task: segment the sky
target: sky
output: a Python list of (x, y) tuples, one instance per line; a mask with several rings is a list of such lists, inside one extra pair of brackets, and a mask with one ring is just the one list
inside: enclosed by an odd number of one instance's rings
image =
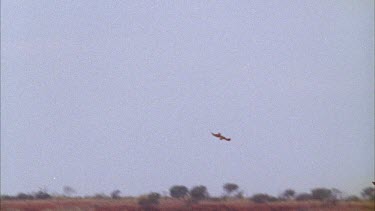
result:
[[(62, 193), (64, 185), (74, 188), (78, 195), (107, 194), (119, 188), (122, 195), (139, 195), (153, 191), (166, 194), (172, 185), (184, 185), (190, 188), (197, 185), (205, 185), (211, 195), (220, 196), (223, 192), (223, 183), (237, 183), (247, 197), (259, 192), (277, 195), (290, 187), (298, 192), (307, 192), (316, 187), (336, 188), (348, 194), (359, 194), (363, 188), (371, 186), (374, 174), (374, 1), (305, 1), (157, 1), (34, 0), (2, 0), (1, 5), (1, 194), (31, 193), (45, 187), (50, 193)], [(221, 141), (212, 136), (210, 132), (219, 132), (231, 138), (231, 142)]]

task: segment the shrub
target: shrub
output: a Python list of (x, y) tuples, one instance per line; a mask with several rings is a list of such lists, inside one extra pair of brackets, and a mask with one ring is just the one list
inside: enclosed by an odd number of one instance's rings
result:
[(170, 193), (171, 197), (176, 198), (182, 198), (188, 195), (188, 188), (184, 186), (180, 186), (176, 185), (177, 186), (172, 186), (169, 191), (170, 191)]
[(289, 200), (294, 198), (295, 196), (295, 191), (291, 189), (288, 189), (286, 190), (281, 194), (280, 199), (285, 200)]
[(114, 190), (111, 194), (111, 198), (114, 199), (120, 199), (120, 195), (121, 191), (119, 190)]
[(360, 198), (359, 197), (354, 195), (351, 195), (347, 197), (346, 196), (345, 201), (360, 201)]
[(159, 204), (160, 197), (161, 197), (159, 193), (153, 192), (145, 196), (141, 196), (138, 201), (138, 204), (141, 206), (148, 206), (155, 205)]
[(19, 193), (15, 198), (15, 199), (26, 200), (34, 199), (34, 196), (29, 194), (21, 193)]
[(1, 198), (3, 200), (11, 200), (16, 198), (14, 196), (6, 195), (1, 195), (0, 199)]
[(361, 194), (364, 199), (371, 200), (375, 200), (375, 188), (371, 187), (366, 187), (368, 188), (364, 188), (361, 193)]
[(72, 187), (68, 186), (64, 186), (63, 189), (64, 194), (69, 197), (76, 193), (76, 192)]
[(92, 198), (97, 199), (106, 199), (110, 198), (110, 197), (103, 193), (99, 193), (95, 194)]
[(197, 202), (204, 199), (208, 198), (209, 196), (207, 189), (205, 186), (199, 185), (201, 186), (196, 186), (191, 189), (190, 191), (190, 195), (193, 202)]
[(227, 194), (227, 196), (231, 195), (232, 193), (238, 190), (239, 186), (237, 184), (233, 183), (228, 183), (224, 184), (223, 188), (224, 190)]
[(296, 198), (297, 201), (303, 201), (312, 200), (313, 198), (311, 194), (307, 193), (301, 193), (297, 195)]
[(39, 192), (35, 193), (35, 198), (38, 199), (47, 199), (52, 198), (51, 195), (50, 195), (45, 191), (37, 191)]
[(277, 201), (277, 198), (274, 197), (267, 194), (256, 194), (252, 196), (251, 199), (253, 201), (256, 203), (263, 203)]
[(324, 201), (325, 200), (329, 200), (333, 198), (333, 195), (331, 190), (326, 188), (316, 188), (311, 191), (312, 195), (312, 198), (316, 200)]

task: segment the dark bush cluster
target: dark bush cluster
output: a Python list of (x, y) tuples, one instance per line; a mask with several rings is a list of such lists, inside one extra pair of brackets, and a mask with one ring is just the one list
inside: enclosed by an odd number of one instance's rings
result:
[(121, 191), (119, 190), (114, 190), (111, 194), (111, 198), (114, 199), (120, 199), (121, 198), (120, 195)]
[(2, 194), (1, 199), (12, 200), (25, 200), (42, 199), (49, 199), (53, 197), (45, 191), (38, 191), (38, 192), (30, 194), (24, 193), (19, 193), (15, 196), (3, 195)]
[(312, 200), (313, 198), (311, 194), (307, 193), (301, 193), (297, 195), (296, 198), (297, 201), (303, 201)]
[(251, 200), (257, 203), (261, 203), (272, 202), (279, 200), (275, 197), (271, 196), (267, 194), (256, 194), (252, 196), (250, 200)]
[[(351, 195), (344, 197), (343, 196), (342, 192), (334, 188), (330, 189), (326, 188), (313, 188), (310, 193), (297, 193), (291, 189), (286, 189), (283, 193), (276, 197), (263, 193), (258, 193), (249, 198), (249, 200), (258, 203), (268, 203), (276, 201), (284, 201), (289, 200), (304, 201), (315, 200), (334, 205), (339, 201), (350, 201), (371, 200), (375, 200), (375, 188), (371, 187), (368, 187), (363, 189), (361, 193), (362, 197)], [(206, 187), (202, 185), (195, 186), (189, 189), (185, 186), (179, 185), (172, 186), (169, 190), (169, 195), (174, 198), (184, 200), (187, 204), (196, 203), (202, 200), (221, 201), (230, 198), (244, 198), (243, 191), (240, 191), (238, 185), (233, 183), (227, 183), (223, 185), (224, 195), (220, 197), (210, 197), (209, 193)], [(7, 200), (31, 200), (36, 199), (40, 200), (53, 198), (46, 190), (40, 190), (31, 194), (24, 193), (20, 193), (15, 196), (6, 195), (2, 195), (0, 199)], [(141, 206), (151, 206), (158, 205), (161, 197), (160, 193), (152, 192), (151, 193), (138, 198), (138, 204)], [(97, 194), (89, 198), (102, 199), (120, 199), (120, 190), (113, 190), (110, 195)], [(63, 189), (66, 196), (70, 196), (75, 193), (74, 189), (67, 186)]]
[(159, 193), (153, 192), (145, 196), (140, 197), (138, 201), (138, 204), (141, 206), (150, 206), (159, 204), (159, 201), (161, 197)]
[(47, 192), (43, 191), (37, 191), (39, 192), (35, 193), (35, 198), (38, 199), (48, 199), (52, 198), (51, 195), (50, 196)]
[(28, 200), (36, 198), (34, 196), (34, 195), (22, 193), (19, 193), (16, 197), (16, 199), (24, 200)]
[(169, 189), (170, 195), (171, 197), (181, 199), (179, 198), (183, 198), (187, 196), (189, 192), (188, 188), (184, 186), (180, 185), (175, 185), (177, 186), (173, 186)]
[(209, 196), (208, 192), (206, 187), (202, 185), (198, 186), (196, 186), (191, 189), (190, 191), (190, 195), (193, 202), (197, 202), (204, 199), (208, 198)]

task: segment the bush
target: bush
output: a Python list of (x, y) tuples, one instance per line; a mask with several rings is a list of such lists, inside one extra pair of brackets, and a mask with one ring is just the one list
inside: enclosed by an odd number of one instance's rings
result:
[(307, 193), (301, 193), (297, 195), (296, 198), (297, 201), (303, 201), (312, 200), (313, 198), (311, 194)]
[(364, 188), (361, 193), (361, 194), (364, 199), (371, 200), (375, 200), (375, 188), (371, 187), (366, 187), (368, 188)]
[(110, 198), (110, 197), (103, 193), (99, 193), (95, 194), (92, 198), (97, 199), (106, 199)]
[(170, 193), (171, 197), (176, 198), (182, 198), (186, 196), (187, 196), (189, 191), (187, 187), (183, 186), (181, 186), (175, 185), (177, 186), (172, 186), (169, 191), (170, 191)]
[(256, 194), (252, 196), (251, 199), (253, 201), (256, 203), (261, 203), (272, 202), (277, 201), (277, 198), (274, 197), (267, 194)]
[(331, 200), (333, 197), (332, 191), (330, 189), (324, 188), (316, 188), (311, 191), (312, 195), (312, 198), (316, 200), (324, 201), (327, 200)]
[(141, 206), (150, 206), (159, 204), (160, 197), (161, 197), (159, 193), (153, 192), (145, 196), (141, 196), (138, 201), (138, 204)]
[(294, 198), (295, 196), (295, 191), (291, 189), (288, 189), (284, 191), (279, 198), (282, 200), (290, 200)]
[(114, 190), (111, 194), (111, 198), (114, 199), (120, 199), (120, 195), (121, 191), (119, 190)]
[(63, 189), (64, 194), (69, 197), (76, 193), (76, 192), (72, 187), (68, 186), (64, 186)]
[(223, 200), (224, 199), (225, 201), (225, 196), (224, 198), (222, 197), (211, 197), (207, 200), (215, 202), (219, 202)]
[(196, 186), (191, 189), (190, 191), (190, 195), (193, 202), (197, 202), (204, 199), (208, 198), (209, 196), (207, 189), (205, 186), (199, 185), (201, 186)]
[(346, 196), (345, 201), (360, 201), (360, 198), (358, 196), (352, 195), (347, 197)]
[(239, 186), (237, 184), (233, 183), (227, 183), (223, 185), (223, 188), (224, 190), (227, 194), (227, 196), (231, 195), (232, 193), (238, 190)]
[(34, 196), (29, 194), (21, 193), (19, 193), (15, 198), (15, 199), (26, 200), (34, 199)]
[(35, 198), (38, 199), (47, 199), (52, 198), (51, 195), (50, 196), (47, 192), (43, 191), (39, 191), (35, 194)]
[(14, 196), (6, 195), (1, 195), (1, 198), (0, 196), (1, 200), (12, 200), (16, 198)]
[(239, 191), (233, 196), (238, 199), (243, 199), (244, 197), (244, 192), (243, 191)]

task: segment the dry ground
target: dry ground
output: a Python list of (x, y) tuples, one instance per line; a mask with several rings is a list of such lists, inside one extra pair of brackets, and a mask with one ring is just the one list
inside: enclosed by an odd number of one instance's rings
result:
[(134, 199), (122, 199), (118, 200), (104, 199), (52, 199), (48, 200), (1, 200), (1, 211), (14, 211), (18, 210), (29, 211), (35, 211), (39, 210), (50, 211), (82, 211), (100, 211), (104, 210), (113, 211), (141, 211), (145, 210), (156, 211), (188, 211), (192, 210), (199, 211), (277, 211), (357, 211), (366, 211), (375, 210), (375, 203), (370, 201), (368, 202), (340, 202), (336, 205), (323, 204), (319, 202), (278, 202), (266, 204), (256, 204), (246, 200), (241, 200), (221, 202), (215, 202), (205, 201), (195, 205), (188, 206), (182, 201), (170, 199), (163, 199), (158, 206), (156, 206), (145, 208), (139, 207)]

